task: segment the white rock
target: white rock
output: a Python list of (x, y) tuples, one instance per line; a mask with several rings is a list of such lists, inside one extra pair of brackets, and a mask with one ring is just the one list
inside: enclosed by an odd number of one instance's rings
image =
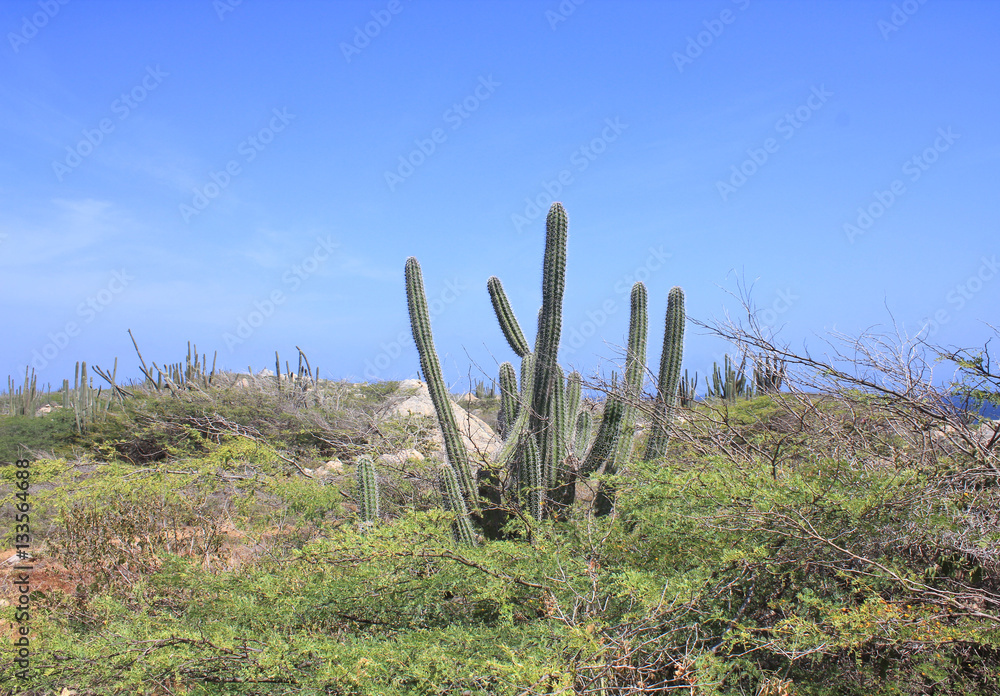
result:
[[(412, 415), (437, 417), (426, 382), (410, 379), (401, 382), (396, 393), (390, 398), (384, 413), (391, 418), (404, 418)], [(502, 441), (484, 421), (452, 401), (452, 407), (457, 424), (470, 455), (480, 452), (491, 455), (500, 449)], [(444, 452), (444, 439), (438, 427), (433, 438)]]

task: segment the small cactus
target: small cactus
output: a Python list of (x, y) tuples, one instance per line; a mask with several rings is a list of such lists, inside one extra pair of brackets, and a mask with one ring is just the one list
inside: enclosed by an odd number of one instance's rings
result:
[(377, 478), (373, 462), (369, 456), (363, 456), (358, 459), (357, 466), (357, 474), (359, 494), (359, 510), (362, 521), (367, 524), (375, 524), (379, 518), (379, 510), (380, 496)]

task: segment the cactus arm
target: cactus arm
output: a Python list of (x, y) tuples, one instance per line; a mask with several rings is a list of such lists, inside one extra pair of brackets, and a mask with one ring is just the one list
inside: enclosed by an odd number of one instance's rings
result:
[(568, 375), (566, 383), (566, 401), (565, 433), (564, 437), (566, 444), (567, 450), (573, 451), (577, 419), (580, 412), (580, 405), (582, 393), (582, 378), (579, 372), (573, 371)]
[(510, 426), (504, 443), (494, 458), (494, 462), (503, 467), (508, 467), (513, 461), (519, 445), (520, 435), (529, 427), (530, 401), (533, 390), (535, 355), (529, 352), (522, 360), (521, 371), (521, 383), (520, 402), (515, 421)]
[(509, 438), (510, 428), (516, 420), (519, 410), (519, 405), (517, 387), (517, 379), (512, 363), (505, 362), (500, 365), (499, 376), (501, 399), (501, 404), (497, 419), (498, 433), (505, 442)]
[(517, 320), (511, 308), (499, 277), (493, 276), (488, 279), (487, 285), (492, 304), (503, 333), (513, 351), (522, 359), (529, 351), (529, 347)]
[(588, 447), (593, 425), (593, 417), (590, 411), (584, 410), (579, 413), (576, 420), (573, 447), (574, 455), (581, 459)]
[(646, 366), (646, 350), (648, 327), (647, 303), (648, 297), (644, 283), (638, 282), (633, 285), (631, 296), (631, 307), (625, 385), (626, 393), (621, 428), (621, 434), (616, 445), (613, 463), (615, 470), (622, 470), (628, 463), (633, 447), (639, 402), (641, 398)]
[(444, 504), (446, 510), (455, 514), (455, 520), (453, 524), (453, 531), (456, 541), (473, 546), (477, 545), (476, 539), (466, 505), (464, 496), (453, 468), (447, 464), (442, 464), (439, 468), (439, 484)]
[(683, 339), (685, 323), (684, 294), (680, 287), (674, 287), (669, 291), (665, 323), (663, 347), (660, 364), (657, 399), (651, 433), (643, 459), (647, 461), (664, 456), (669, 440), (668, 424), (672, 415), (680, 381), (680, 373), (683, 351)]
[(609, 393), (607, 397), (596, 437), (580, 469), (580, 476), (586, 476), (598, 470), (614, 453), (617, 440), (620, 434), (620, 429), (623, 412), (623, 404), (615, 394)]
[(562, 369), (557, 363), (554, 367), (556, 389), (553, 390), (550, 404), (551, 412), (549, 421), (550, 426), (545, 432), (550, 455), (543, 464), (544, 470), (545, 485), (548, 491), (553, 491), (557, 484), (562, 466), (568, 451), (566, 435), (568, 430), (567, 417), (566, 395), (563, 388), (564, 380)]
[(533, 438), (526, 437), (521, 466), (523, 472), (522, 477), (528, 504), (529, 514), (536, 520), (542, 519), (546, 488), (543, 479), (542, 463), (537, 446)]
[(408, 257), (405, 267), (406, 290), (413, 337), (418, 350), (421, 366), (444, 438), (446, 454), (449, 463), (454, 468), (464, 495), (478, 513), (478, 494), (473, 479), (466, 449), (456, 422), (450, 399), (433, 342), (428, 309), (420, 265), (415, 257)]
[(546, 241), (543, 265), (542, 304), (538, 320), (534, 383), (530, 429), (537, 440), (544, 467), (554, 468), (557, 454), (549, 444), (551, 440), (544, 435), (546, 429), (551, 427), (552, 403), (554, 391), (563, 388), (562, 383), (556, 383), (557, 356), (561, 331), (563, 294), (565, 286), (565, 273), (568, 221), (562, 203), (554, 202), (551, 207), (546, 220)]

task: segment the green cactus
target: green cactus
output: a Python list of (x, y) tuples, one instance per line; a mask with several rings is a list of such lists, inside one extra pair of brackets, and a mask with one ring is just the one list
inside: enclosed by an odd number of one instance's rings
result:
[(707, 393), (709, 397), (717, 397), (727, 403), (734, 403), (738, 397), (753, 398), (754, 386), (752, 382), (748, 383), (746, 377), (746, 357), (744, 357), (739, 368), (734, 368), (729, 356), (727, 354), (724, 358), (724, 367), (721, 371), (717, 363), (713, 363), (713, 373), (711, 385), (706, 378)]
[(500, 436), (504, 441), (508, 439), (511, 427), (516, 420), (519, 409), (519, 398), (517, 388), (517, 378), (513, 366), (510, 362), (505, 362), (500, 365), (499, 377), (501, 404), (497, 419), (497, 429)]
[[(622, 405), (622, 413), (618, 437), (614, 448), (614, 452), (605, 468), (605, 473), (612, 475), (622, 472), (629, 462), (632, 455), (639, 402), (645, 375), (645, 364), (648, 322), (647, 307), (647, 292), (643, 283), (638, 282), (633, 285), (631, 296), (631, 309), (628, 348), (626, 362), (625, 393)], [(595, 514), (601, 516), (609, 514), (614, 505), (615, 487), (610, 482), (602, 482), (595, 503)]]
[(529, 514), (537, 521), (542, 519), (547, 487), (543, 479), (542, 463), (538, 449), (534, 439), (526, 436), (521, 465), (521, 472), (522, 484), (528, 504)]
[(445, 441), (446, 456), (460, 482), (460, 487), (466, 499), (475, 511), (479, 511), (477, 490), (474, 484), (467, 452), (456, 422), (450, 399), (433, 342), (426, 296), (420, 266), (415, 256), (406, 261), (405, 274), (408, 305), (413, 337), (418, 350), (421, 366)]
[(669, 293), (666, 314), (664, 336), (658, 381), (657, 395), (651, 432), (643, 459), (647, 461), (664, 456), (669, 440), (669, 434), (667, 427), (671, 418), (677, 395), (683, 351), (683, 339), (685, 324), (684, 293), (680, 287), (673, 287)]
[(566, 409), (564, 423), (565, 431), (564, 438), (568, 452), (572, 454), (578, 417), (580, 412), (580, 407), (582, 392), (582, 377), (579, 372), (573, 371), (567, 376), (565, 404)]
[(565, 272), (568, 222), (564, 207), (558, 202), (552, 204), (546, 220), (546, 240), (543, 264), (542, 295), (542, 306), (539, 313), (535, 349), (535, 370), (529, 428), (537, 442), (545, 471), (556, 471), (558, 454), (554, 448), (556, 438), (547, 437), (546, 430), (551, 427), (554, 413), (552, 403), (556, 390), (563, 390), (562, 380), (557, 381), (557, 356), (561, 331), (563, 294), (565, 286)]
[(442, 495), (445, 510), (455, 514), (455, 519), (453, 523), (453, 532), (455, 540), (474, 547), (477, 543), (463, 493), (453, 468), (447, 464), (442, 464), (438, 469), (440, 491)]
[(359, 510), (362, 522), (372, 524), (379, 520), (379, 512), (380, 494), (374, 464), (369, 456), (361, 456), (357, 462), (357, 474), (359, 494)]
[(758, 393), (763, 394), (775, 393), (779, 392), (785, 375), (787, 361), (780, 359), (776, 356), (764, 356), (755, 358), (754, 380)]
[(512, 310), (499, 278), (493, 276), (488, 279), (487, 286), (491, 301), (502, 331), (513, 351), (522, 358), (530, 351), (527, 342)]
[(611, 387), (605, 401), (603, 413), (596, 436), (580, 468), (580, 476), (586, 476), (599, 470), (614, 454), (615, 446), (620, 434), (622, 418), (624, 413), (624, 405), (617, 392), (617, 374), (611, 373)]
[(680, 381), (678, 389), (678, 399), (682, 407), (688, 408), (692, 406), (696, 398), (696, 393), (698, 378), (696, 371), (694, 378), (689, 378), (687, 369), (685, 370), (684, 375)]
[(592, 431), (593, 421), (593, 417), (590, 411), (585, 410), (578, 413), (572, 447), (573, 454), (577, 459), (581, 459), (586, 452), (589, 444)]
[(562, 466), (568, 451), (567, 436), (568, 432), (566, 396), (564, 389), (563, 369), (557, 364), (553, 367), (555, 375), (554, 380), (556, 387), (553, 391), (550, 403), (550, 411), (549, 426), (545, 431), (545, 440), (549, 457), (543, 461), (544, 481), (547, 490), (554, 490), (560, 477)]
[[(412, 329), (420, 357), (422, 373), (427, 381), (445, 440), (445, 447), (455, 480), (466, 501), (477, 506), (472, 515), (488, 539), (500, 535), (509, 516), (504, 501), (514, 502), (520, 496), (533, 518), (548, 515), (557, 519), (562, 508), (574, 502), (577, 477), (604, 468), (610, 474), (622, 469), (631, 456), (635, 437), (635, 423), (644, 379), (647, 324), (645, 286), (639, 283), (633, 290), (628, 359), (623, 391), (619, 392), (614, 374), (604, 413), (592, 443), (593, 417), (589, 411), (580, 411), (582, 379), (577, 372), (565, 377), (557, 361), (561, 333), (568, 222), (563, 205), (553, 202), (547, 217), (542, 279), (542, 304), (538, 314), (534, 350), (530, 350), (498, 277), (489, 278), (487, 287), (500, 327), (510, 347), (522, 359), (519, 388), (511, 363), (501, 365), (499, 378), (501, 403), (497, 429), (504, 443), (490, 462), (480, 462), (477, 495), (471, 492), (468, 454), (460, 441), (434, 349), (420, 271), (415, 257), (407, 260), (407, 295)], [(613, 491), (605, 489), (605, 498), (613, 502)], [(449, 501), (448, 489), (444, 481), (441, 489)], [(683, 316), (683, 301), (678, 312)]]

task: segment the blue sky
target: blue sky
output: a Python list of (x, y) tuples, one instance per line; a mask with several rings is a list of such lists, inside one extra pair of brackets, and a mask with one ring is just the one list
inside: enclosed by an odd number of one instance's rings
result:
[[(561, 362), (590, 373), (614, 360), (627, 332), (629, 286), (638, 278), (650, 289), (650, 367), (657, 365), (667, 293), (674, 284), (686, 289), (688, 316), (705, 321), (739, 314), (738, 283), (751, 285), (760, 320), (794, 348), (818, 350), (830, 330), (852, 333), (894, 321), (945, 346), (982, 346), (996, 323), (1000, 284), (996, 174), (1000, 162), (999, 3), (952, 0), (630, 2), (597, 0), (301, 2), (16, 0), (0, 7), (0, 280), (6, 317), (0, 371), (17, 376), (33, 363), (42, 381), (58, 385), (80, 359), (139, 376), (127, 328), (134, 332), (148, 363), (182, 360), (189, 339), (233, 370), (273, 366), (275, 349), (290, 360), (299, 345), (327, 379), (402, 379), (419, 369), (406, 315), (403, 268), (410, 254), (421, 260), (436, 339), (449, 381), (495, 374), (498, 361), (513, 359), (490, 309), (485, 280), (498, 275), (531, 341), (540, 288), (545, 212), (551, 199), (562, 201), (571, 219)], [(727, 345), (688, 324), (685, 366), (704, 375)]]

